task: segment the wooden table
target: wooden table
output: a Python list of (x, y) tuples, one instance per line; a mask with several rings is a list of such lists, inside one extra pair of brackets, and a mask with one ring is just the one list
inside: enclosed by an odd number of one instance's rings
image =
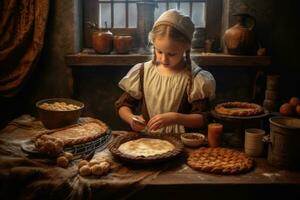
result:
[[(101, 185), (101, 188), (94, 187), (88, 191), (88, 196), (76, 196), (80, 199), (118, 199), (121, 197), (115, 198), (103, 197), (103, 186), (110, 191), (113, 189), (117, 193), (122, 191), (127, 193), (121, 199), (160, 199), (259, 199), (264, 198), (268, 199), (272, 197), (294, 199), (300, 199), (300, 171), (279, 170), (269, 165), (266, 158), (258, 158), (254, 160), (256, 164), (253, 170), (247, 173), (239, 175), (217, 175), (195, 171), (186, 165), (185, 161), (188, 151), (193, 151), (190, 149), (185, 149), (183, 153), (177, 158), (157, 166), (158, 171), (154, 171), (156, 175), (152, 175), (126, 185), (126, 179), (122, 180), (123, 185), (117, 183), (111, 186), (108, 181)], [(30, 166), (34, 170), (42, 170), (54, 171), (55, 174), (44, 186), (48, 184), (56, 181), (66, 173), (71, 173), (70, 178), (65, 179), (60, 179), (62, 185), (66, 185), (69, 190), (80, 189), (81, 185), (76, 185), (74, 180), (81, 181), (82, 177), (77, 174), (77, 167), (75, 163), (65, 169), (60, 168), (52, 164), (43, 163), (37, 167), (33, 165), (40, 161), (34, 158), (32, 164), (30, 158), (22, 161), (24, 156), (14, 139), (13, 135), (7, 137), (7, 134), (2, 131), (0, 135), (0, 193), (1, 199), (20, 199), (16, 193), (21, 192), (25, 192), (24, 194), (34, 193), (36, 190), (27, 191), (23, 188), (29, 188), (34, 187), (34, 182), (44, 183), (40, 176), (32, 176), (32, 172), (23, 177), (19, 170), (26, 166), (26, 172), (30, 171)], [(131, 167), (114, 159), (120, 166), (124, 166), (121, 171), (125, 177), (129, 173), (135, 174), (147, 172), (147, 169)], [(68, 190), (54, 190), (57, 188), (43, 188), (44, 192), (42, 196), (51, 199), (55, 197), (56, 200), (65, 196), (60, 196), (60, 192), (66, 193)], [(105, 177), (93, 178), (86, 178), (82, 179), (91, 187), (99, 182), (103, 183)], [(29, 131), (25, 132), (19, 133), (21, 137), (25, 138)], [(6, 130), (13, 130), (12, 134), (16, 134), (17, 130), (12, 128)], [(5, 149), (10, 140), (13, 145), (9, 146)], [(113, 131), (113, 134), (117, 134), (121, 131)], [(7, 154), (10, 150), (15, 153), (11, 154)], [(53, 192), (48, 197), (48, 191)], [(122, 186), (126, 186), (126, 190), (123, 190)], [(32, 187), (27, 187), (29, 183)], [(21, 142), (20, 137), (18, 142)]]
[(148, 183), (143, 190), (133, 196), (132, 199), (140, 199), (143, 197), (147, 197), (147, 199), (170, 199), (171, 195), (173, 199), (182, 199), (196, 197), (200, 197), (196, 199), (259, 199), (263, 197), (285, 197), (289, 196), (289, 199), (300, 199), (300, 173), (295, 171), (280, 170), (270, 166), (265, 158), (256, 158), (255, 161), (256, 164), (254, 169), (246, 174), (236, 175), (215, 175), (196, 171), (184, 164), (178, 166), (161, 174), (155, 179)]

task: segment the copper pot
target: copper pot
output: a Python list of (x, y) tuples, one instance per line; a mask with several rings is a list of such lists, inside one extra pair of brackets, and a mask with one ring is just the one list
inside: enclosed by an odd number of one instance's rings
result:
[(93, 48), (97, 53), (104, 54), (109, 53), (112, 51), (113, 47), (113, 34), (109, 31), (104, 31), (102, 32), (98, 31), (94, 31), (92, 35), (92, 44)]
[(129, 53), (132, 47), (133, 41), (133, 40), (132, 36), (115, 36), (114, 39), (114, 47), (117, 53), (124, 54)]
[[(256, 24), (256, 19), (248, 14), (242, 13), (238, 13), (240, 14), (235, 14), (233, 15), (237, 17), (237, 24), (230, 28), (225, 31), (224, 37), (224, 41), (227, 48), (227, 50), (229, 54), (238, 55), (256, 55), (257, 49), (257, 43), (255, 34), (253, 30)], [(252, 24), (250, 25), (246, 25), (250, 22), (251, 20)]]

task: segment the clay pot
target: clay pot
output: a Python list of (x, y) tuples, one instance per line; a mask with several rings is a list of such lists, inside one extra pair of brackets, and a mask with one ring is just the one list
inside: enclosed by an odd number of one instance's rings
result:
[[(224, 41), (227, 48), (229, 54), (236, 55), (256, 55), (258, 47), (257, 48), (257, 43), (254, 31), (254, 26), (255, 28), (256, 21), (253, 17), (248, 14), (244, 13), (241, 13), (233, 15), (237, 17), (237, 24), (230, 28), (225, 31), (224, 36)], [(247, 25), (250, 19), (251, 22), (252, 20), (252, 25)]]
[(94, 31), (92, 35), (92, 45), (94, 50), (98, 53), (102, 54), (106, 54), (111, 52), (113, 48), (113, 34), (109, 31), (99, 32), (101, 31)]
[(132, 48), (133, 40), (132, 36), (115, 36), (114, 39), (114, 47), (117, 53), (121, 54), (125, 54), (130, 52), (131, 48)]

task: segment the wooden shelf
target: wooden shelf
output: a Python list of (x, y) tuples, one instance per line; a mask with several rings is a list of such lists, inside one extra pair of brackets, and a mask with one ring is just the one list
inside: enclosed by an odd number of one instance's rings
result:
[[(69, 54), (65, 56), (66, 61), (67, 65), (72, 67), (81, 66), (96, 66), (100, 67), (123, 66), (131, 66), (138, 63), (147, 61), (151, 59), (151, 55), (143, 54), (109, 54), (103, 55), (99, 54), (79, 53), (74, 54)], [(250, 67), (265, 68), (271, 65), (270, 56), (239, 56), (217, 53), (192, 53), (191, 56), (196, 63), (201, 66), (212, 66), (235, 67)]]

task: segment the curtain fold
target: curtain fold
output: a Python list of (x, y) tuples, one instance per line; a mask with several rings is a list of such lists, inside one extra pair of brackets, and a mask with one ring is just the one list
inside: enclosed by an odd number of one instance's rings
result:
[(0, 3), (0, 75), (0, 96), (7, 97), (11, 97), (15, 96), (25, 83), (28, 78), (30, 78), (31, 73), (35, 68), (43, 46), (46, 27), (49, 9), (49, 0), (2, 0)]

